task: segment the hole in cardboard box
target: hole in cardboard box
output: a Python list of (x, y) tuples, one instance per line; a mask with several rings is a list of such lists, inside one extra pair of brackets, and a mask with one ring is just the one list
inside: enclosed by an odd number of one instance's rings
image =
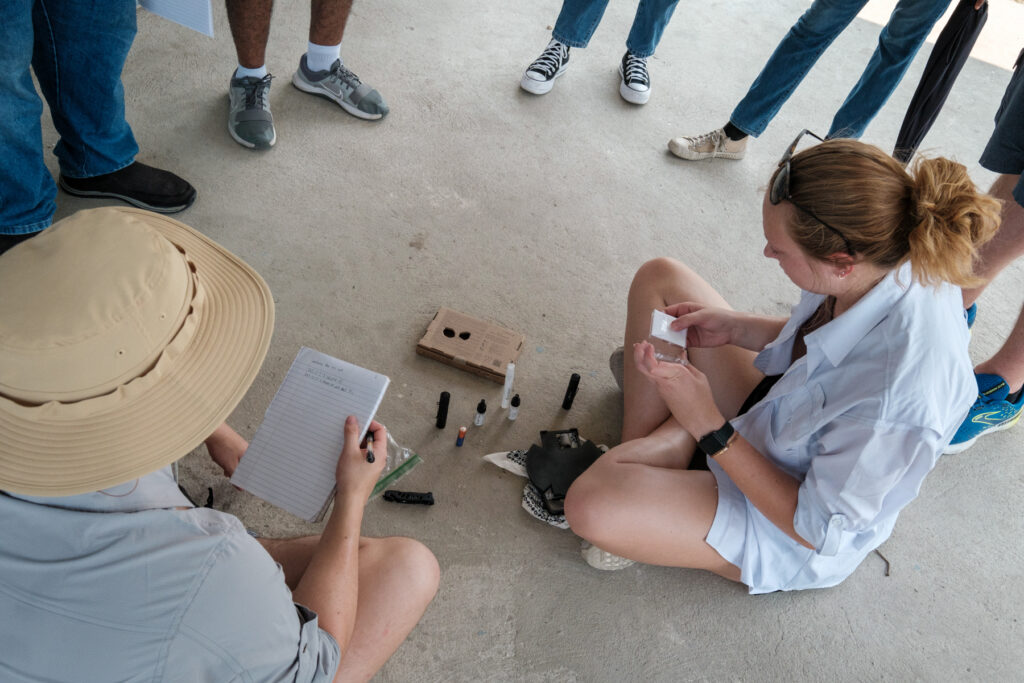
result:
[(446, 327), (443, 331), (444, 336), (451, 338), (455, 337), (455, 332), (452, 328), (448, 328)]
[(464, 340), (468, 340), (470, 337), (470, 332), (466, 331), (465, 332), (461, 332), (459, 335), (460, 338)]

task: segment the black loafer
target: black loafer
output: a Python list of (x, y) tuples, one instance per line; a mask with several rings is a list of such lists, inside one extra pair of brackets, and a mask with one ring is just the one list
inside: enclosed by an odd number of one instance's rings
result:
[(173, 173), (146, 165), (136, 161), (130, 165), (113, 173), (85, 178), (70, 178), (61, 174), (59, 178), (59, 187), (69, 194), (81, 197), (108, 197), (122, 200), (137, 207), (160, 213), (176, 213), (188, 208), (194, 201), (197, 194), (195, 189), (186, 181)]

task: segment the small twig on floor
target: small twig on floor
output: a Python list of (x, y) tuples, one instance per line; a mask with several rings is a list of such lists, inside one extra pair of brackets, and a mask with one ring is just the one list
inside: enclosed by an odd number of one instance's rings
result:
[(890, 569), (891, 565), (889, 559), (885, 555), (884, 556), (878, 548), (873, 551), (885, 562), (885, 571), (884, 576), (889, 577), (890, 575)]

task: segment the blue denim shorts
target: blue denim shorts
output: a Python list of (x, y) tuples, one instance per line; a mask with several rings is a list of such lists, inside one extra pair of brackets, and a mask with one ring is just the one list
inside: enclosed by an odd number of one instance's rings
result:
[[(995, 129), (980, 159), (980, 164), (988, 170), (1002, 174), (1021, 174), (1024, 170), (1024, 63), (1024, 50), (1023, 48), (1014, 66), (1014, 72), (995, 117)], [(1024, 179), (1020, 179), (1013, 191), (1013, 195), (1018, 204), (1024, 206)]]

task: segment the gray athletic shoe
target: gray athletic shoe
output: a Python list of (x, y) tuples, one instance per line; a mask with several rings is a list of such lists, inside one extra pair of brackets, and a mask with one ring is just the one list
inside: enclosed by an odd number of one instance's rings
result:
[(269, 74), (262, 78), (248, 77), (231, 79), (229, 89), (230, 108), (228, 126), (229, 133), (240, 144), (246, 147), (256, 149), (268, 149), (276, 143), (276, 134), (268, 99), (272, 76)]
[(341, 60), (336, 60), (329, 70), (314, 72), (308, 69), (306, 55), (302, 56), (298, 69), (293, 76), (292, 82), (295, 87), (305, 92), (325, 97), (335, 102), (352, 115), (362, 119), (373, 120), (379, 119), (388, 114), (389, 109), (378, 91), (365, 84), (352, 72), (342, 65)]

